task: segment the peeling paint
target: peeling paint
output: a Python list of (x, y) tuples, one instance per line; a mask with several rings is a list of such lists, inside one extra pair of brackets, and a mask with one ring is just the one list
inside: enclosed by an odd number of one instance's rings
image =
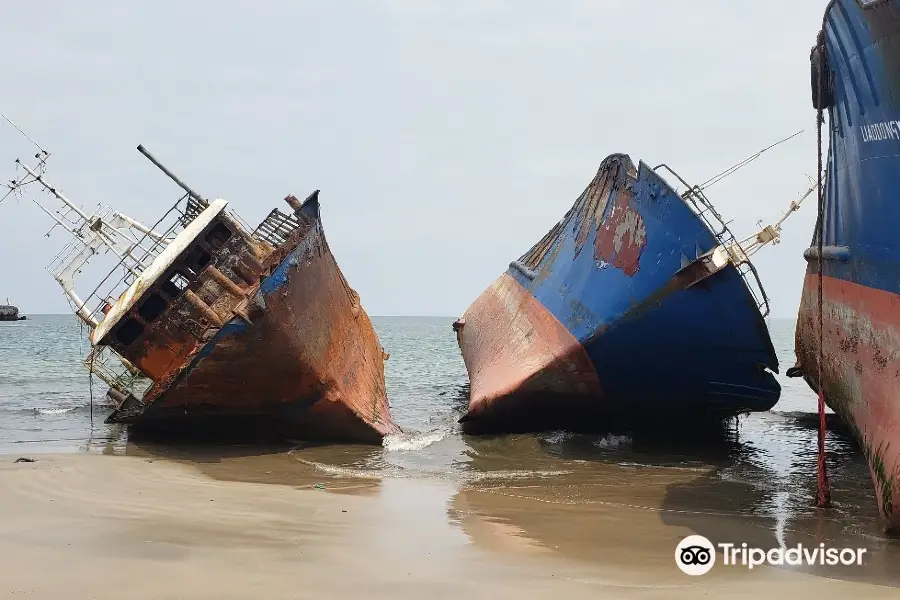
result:
[(647, 244), (647, 234), (643, 219), (639, 212), (635, 209), (633, 199), (630, 194), (623, 193), (618, 195), (607, 219), (598, 227), (594, 245), (594, 255), (597, 263), (609, 263), (614, 267), (622, 270), (627, 276), (633, 276), (639, 269), (641, 255)]
[[(685, 267), (679, 260), (682, 248), (716, 247), (716, 235), (687, 203), (644, 163), (637, 170), (628, 155), (614, 154), (605, 159), (588, 186), (558, 223), (476, 299), (454, 326), (470, 380), (469, 410), (464, 418), (467, 430), (477, 429), (492, 421), (506, 432), (529, 413), (542, 415), (530, 425), (546, 427), (546, 418), (586, 427), (616, 411), (643, 414), (652, 407), (671, 406), (686, 414), (714, 413), (729, 416), (755, 410), (768, 410), (777, 402), (781, 389), (770, 369), (777, 371), (778, 363), (763, 317), (739, 270), (730, 263), (712, 267), (699, 259)], [(643, 210), (651, 204), (659, 208), (646, 219)], [(647, 197), (653, 189), (656, 195), (651, 203)], [(665, 222), (655, 214), (669, 215)]]

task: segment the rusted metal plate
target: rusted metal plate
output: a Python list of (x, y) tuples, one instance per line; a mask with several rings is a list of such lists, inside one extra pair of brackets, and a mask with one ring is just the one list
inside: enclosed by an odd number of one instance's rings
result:
[[(900, 386), (900, 296), (881, 290), (826, 276), (823, 281), (823, 312), (824, 334), (823, 390), (826, 403), (847, 422), (860, 442), (869, 465), (880, 511), (889, 527), (900, 528), (900, 403), (896, 402), (897, 390)], [(818, 275), (809, 272), (805, 279), (797, 325), (795, 349), (804, 378), (814, 390), (819, 390)]]
[(512, 277), (503, 273), (467, 310), (457, 331), (457, 337), (470, 378), (470, 401), (465, 421), (489, 414), (494, 403), (513, 394), (523, 399), (530, 394), (572, 395), (587, 399), (600, 396), (602, 391), (599, 379), (585, 350), (573, 335)]

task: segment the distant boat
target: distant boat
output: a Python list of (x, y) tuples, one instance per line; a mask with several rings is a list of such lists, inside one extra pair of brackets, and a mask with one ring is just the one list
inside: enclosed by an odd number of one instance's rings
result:
[(5, 322), (26, 320), (25, 315), (19, 316), (19, 308), (9, 303), (9, 299), (7, 299), (7, 304), (0, 305), (0, 322), (7, 321)]
[[(822, 389), (825, 402), (851, 426), (867, 458), (880, 511), (888, 528), (900, 532), (900, 237), (897, 232), (900, 225), (900, 0), (841, 0), (828, 3), (819, 39), (810, 57), (813, 108), (827, 112), (828, 153), (825, 161), (824, 212), (804, 257), (808, 260), (796, 330), (796, 366), (788, 370), (788, 376), (802, 376), (814, 391)], [(819, 327), (819, 267), (822, 271), (822, 328)], [(823, 353), (821, 382), (819, 375), (819, 350)]]
[(665, 165), (652, 168), (642, 162), (637, 168), (626, 154), (607, 156), (592, 181), (562, 220), (476, 299), (454, 326), (471, 384), (468, 408), (461, 421), (469, 432), (532, 430), (555, 428), (603, 428), (619, 418), (673, 423), (715, 419), (772, 408), (779, 399), (778, 362), (764, 318), (768, 313), (768, 301), (748, 256), (760, 246), (778, 238), (778, 229), (770, 227), (739, 244), (699, 187), (686, 184), (687, 191), (681, 196), (657, 173), (664, 168), (684, 182)]
[[(106, 421), (164, 433), (177, 432), (196, 437), (211, 432), (260, 433), (304, 439), (378, 443), (386, 435), (398, 430), (389, 413), (384, 377), (385, 353), (356, 292), (348, 285), (328, 246), (320, 217), (318, 190), (301, 203), (294, 195), (285, 198), (292, 211), (289, 215), (275, 209), (252, 231), (226, 208), (226, 200), (207, 201), (180, 180), (141, 147), (137, 148), (187, 192), (151, 226), (104, 206), (89, 216), (44, 178), (46, 152), (41, 152), (35, 169), (19, 163), (26, 175), (13, 186), (42, 188), (56, 205), (51, 209), (37, 202), (73, 239), (49, 268), (68, 298), (77, 316), (89, 326), (92, 351), (85, 361), (90, 370), (109, 385), (108, 398), (115, 409)], [(76, 292), (75, 279), (90, 259), (105, 255), (112, 258), (113, 269), (90, 286), (85, 297)]]

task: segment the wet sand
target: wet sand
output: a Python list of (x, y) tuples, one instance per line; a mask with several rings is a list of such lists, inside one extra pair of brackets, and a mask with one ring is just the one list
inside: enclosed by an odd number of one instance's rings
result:
[[(15, 456), (0, 456), (0, 593), (31, 598), (415, 598), (546, 598), (558, 593), (570, 598), (693, 598), (703, 595), (724, 598), (837, 597), (895, 598), (898, 591), (867, 571), (848, 576), (793, 571), (782, 568), (715, 568), (705, 576), (690, 578), (674, 565), (674, 545), (704, 524), (710, 531), (767, 532), (769, 525), (728, 513), (703, 515), (704, 510), (681, 512), (671, 502), (671, 490), (702, 480), (702, 474), (646, 473), (648, 486), (618, 491), (612, 478), (601, 495), (596, 482), (484, 481), (461, 484), (439, 479), (329, 477), (299, 469), (290, 455), (222, 456), (189, 462), (138, 453), (132, 456), (72, 455), (34, 455), (35, 463), (14, 463)], [(883, 562), (896, 556), (880, 555)]]

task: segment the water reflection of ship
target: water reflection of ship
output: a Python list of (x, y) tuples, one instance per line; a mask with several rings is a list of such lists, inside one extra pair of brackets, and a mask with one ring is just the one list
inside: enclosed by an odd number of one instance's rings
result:
[(685, 439), (682, 432), (666, 431), (650, 427), (613, 429), (605, 433), (584, 434), (561, 431), (505, 435), (471, 436), (465, 438), (471, 460), (459, 466), (475, 478), (482, 477), (501, 471), (516, 472), (541, 471), (570, 468), (574, 465), (585, 463), (616, 465), (625, 462), (663, 467), (691, 464), (711, 467), (728, 465), (737, 462), (751, 462), (750, 454), (757, 452), (753, 446), (739, 443), (738, 431), (734, 424), (718, 422), (716, 428), (708, 427), (695, 429), (690, 439)]
[[(900, 574), (893, 568), (900, 556), (900, 545), (880, 537), (869, 525), (867, 489), (853, 483), (866, 480), (866, 462), (851, 440), (831, 432), (829, 446), (839, 467), (833, 478), (848, 487), (839, 490), (842, 501), (829, 513), (818, 513), (813, 507), (815, 484), (815, 433), (801, 417), (779, 415), (809, 443), (793, 452), (773, 456), (778, 450), (740, 441), (733, 433), (697, 446), (654, 444), (640, 438), (615, 444), (616, 438), (572, 435), (516, 436), (466, 440), (472, 451), (465, 467), (469, 481), (452, 500), (448, 515), (475, 543), (486, 548), (517, 548), (524, 552), (548, 551), (584, 561), (671, 565), (675, 545), (688, 534), (701, 534), (716, 543), (729, 542), (767, 549), (787, 545), (869, 548), (864, 567), (783, 567), (829, 577), (900, 586)], [(786, 470), (776, 469), (772, 463), (787, 457)]]
[(746, 522), (762, 510), (761, 499), (749, 485), (721, 482), (680, 498), (669, 495), (672, 488), (690, 492), (692, 482), (709, 472), (709, 467), (685, 467), (679, 468), (597, 461), (585, 463), (553, 476), (547, 471), (541, 476), (480, 480), (463, 488), (451, 501), (448, 518), (457, 522), (475, 543), (488, 549), (514, 546), (526, 551), (548, 551), (565, 557), (603, 565), (672, 568), (674, 548), (689, 531), (684, 523), (671, 527), (669, 512), (696, 512), (700, 514), (722, 514), (722, 518)]
[[(871, 526), (875, 511), (870, 506), (866, 488), (854, 483), (865, 480), (866, 464), (861, 454), (855, 453), (837, 462), (833, 480), (843, 482), (843, 486), (837, 489), (843, 501), (829, 511), (821, 512), (814, 508), (816, 478), (816, 457), (814, 447), (793, 457), (789, 475), (777, 487), (761, 488), (762, 479), (757, 479), (755, 486), (743, 481), (724, 481), (720, 473), (712, 472), (688, 481), (668, 486), (661, 514), (663, 524), (706, 537), (714, 543), (733, 543), (738, 549), (744, 544), (765, 550), (782, 547), (795, 548), (800, 544), (811, 551), (823, 544), (828, 548), (867, 548), (864, 565), (784, 565), (779, 567), (824, 577), (894, 586), (900, 586), (900, 573), (895, 569), (900, 556), (900, 544), (885, 538)], [(726, 508), (731, 504), (740, 507), (743, 502), (746, 508), (730, 514), (709, 512), (710, 507)], [(756, 507), (747, 507), (745, 499), (751, 497), (761, 498)], [(770, 472), (759, 472), (773, 481), (777, 480), (777, 474)]]

